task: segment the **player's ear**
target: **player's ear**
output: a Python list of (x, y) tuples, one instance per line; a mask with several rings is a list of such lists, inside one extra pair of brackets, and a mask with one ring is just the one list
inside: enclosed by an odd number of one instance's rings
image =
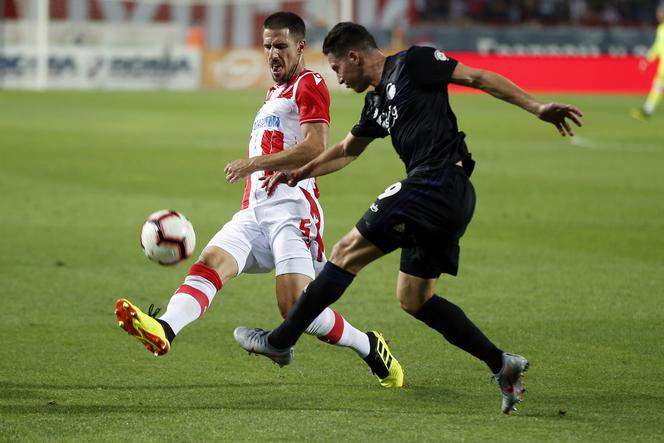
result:
[(354, 64), (359, 64), (360, 59), (360, 55), (359, 51), (355, 50), (350, 50), (347, 55), (347, 59), (353, 63)]
[(298, 47), (297, 49), (298, 53), (302, 53), (304, 50), (306, 46), (306, 40), (300, 40), (298, 43)]

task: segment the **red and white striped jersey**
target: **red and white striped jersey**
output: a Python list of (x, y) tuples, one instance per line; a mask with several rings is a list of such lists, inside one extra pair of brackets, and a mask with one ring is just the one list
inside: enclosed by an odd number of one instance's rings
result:
[[(269, 89), (264, 103), (255, 117), (248, 148), (248, 158), (275, 153), (286, 150), (302, 141), (301, 123), (324, 123), (329, 125), (329, 111), (330, 101), (329, 92), (325, 82), (320, 74), (309, 70), (304, 70), (286, 83), (276, 84)], [(242, 209), (267, 201), (267, 196), (262, 187), (263, 182), (259, 178), (273, 172), (260, 170), (248, 176), (242, 203)], [(269, 203), (274, 203), (283, 198), (302, 198), (302, 192), (299, 187), (318, 198), (318, 192), (315, 177), (299, 181), (298, 187), (293, 188), (283, 185), (278, 186), (269, 199)]]

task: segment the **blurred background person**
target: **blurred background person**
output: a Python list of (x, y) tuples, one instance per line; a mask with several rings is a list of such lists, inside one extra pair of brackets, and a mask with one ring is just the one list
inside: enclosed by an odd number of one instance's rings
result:
[(646, 100), (641, 109), (635, 109), (631, 110), (631, 115), (635, 118), (644, 120), (650, 117), (654, 112), (661, 100), (664, 87), (664, 63), (661, 62), (664, 57), (664, 2), (659, 5), (657, 12), (657, 19), (659, 23), (657, 30), (655, 41), (644, 59), (640, 60), (640, 70), (645, 71), (649, 64), (659, 59), (659, 66), (653, 79), (650, 92)]

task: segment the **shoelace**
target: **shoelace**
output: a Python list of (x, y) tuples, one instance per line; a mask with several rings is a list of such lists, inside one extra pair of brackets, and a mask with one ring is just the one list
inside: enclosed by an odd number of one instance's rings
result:
[(148, 315), (151, 317), (156, 318), (161, 309), (162, 308), (155, 308), (154, 304), (151, 304), (148, 309)]

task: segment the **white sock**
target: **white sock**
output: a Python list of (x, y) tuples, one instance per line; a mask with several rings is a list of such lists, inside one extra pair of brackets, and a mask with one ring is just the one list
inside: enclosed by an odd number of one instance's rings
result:
[(165, 321), (171, 328), (176, 335), (186, 326), (203, 315), (214, 298), (216, 294), (221, 288), (222, 284), (218, 275), (215, 270), (202, 264), (196, 263), (191, 268), (188, 275), (185, 279), (183, 284), (176, 291), (169, 301), (166, 311), (159, 319)]
[(338, 346), (349, 347), (357, 353), (363, 358), (369, 356), (370, 348), (368, 336), (363, 332), (357, 329), (349, 323), (337, 312), (327, 307), (309, 326), (305, 332), (311, 335), (317, 336), (321, 340)]

